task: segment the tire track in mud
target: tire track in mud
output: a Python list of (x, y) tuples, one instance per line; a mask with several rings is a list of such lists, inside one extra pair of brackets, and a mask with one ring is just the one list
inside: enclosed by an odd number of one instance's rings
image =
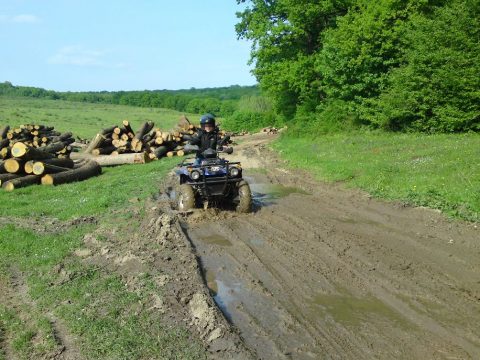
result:
[[(238, 148), (259, 206), (254, 214), (245, 215), (227, 214), (203, 210), (185, 218), (184, 230), (195, 247), (203, 267), (206, 281), (216, 302), (233, 325), (239, 329), (247, 345), (255, 349), (260, 358), (308, 359), (312, 358), (365, 359), (379, 358), (422, 359), (452, 358), (473, 359), (480, 357), (480, 327), (478, 316), (480, 312), (480, 249), (478, 229), (474, 225), (446, 219), (432, 210), (407, 208), (400, 204), (375, 201), (362, 193), (343, 189), (338, 186), (318, 184), (306, 175), (297, 176), (281, 168), (282, 164), (267, 150), (261, 148), (266, 140), (253, 138)], [(267, 173), (248, 170), (248, 158), (265, 167)]]

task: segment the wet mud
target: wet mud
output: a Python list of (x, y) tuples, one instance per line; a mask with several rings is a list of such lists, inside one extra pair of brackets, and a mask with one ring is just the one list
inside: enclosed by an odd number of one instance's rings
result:
[(182, 228), (193, 247), (202, 269), (204, 281), (215, 303), (233, 327), (237, 328), (246, 345), (262, 359), (480, 359), (480, 230), (477, 225), (448, 219), (433, 210), (406, 207), (401, 204), (378, 201), (359, 191), (345, 190), (341, 186), (318, 183), (306, 173), (292, 172), (264, 146), (270, 138), (259, 136), (250, 138), (237, 148), (235, 160), (242, 161), (246, 178), (251, 186), (255, 204), (253, 213), (244, 215), (231, 211), (199, 210), (182, 216)]

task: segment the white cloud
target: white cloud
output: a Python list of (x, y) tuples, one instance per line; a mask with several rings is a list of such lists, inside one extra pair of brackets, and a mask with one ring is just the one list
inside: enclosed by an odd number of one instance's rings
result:
[(40, 20), (37, 16), (29, 14), (22, 14), (14, 16), (11, 19), (12, 22), (17, 23), (35, 23), (40, 22)]
[(46, 61), (51, 64), (70, 65), (84, 67), (93, 67), (116, 68), (124, 68), (128, 66), (123, 63), (114, 63), (116, 64), (109, 63), (105, 60), (105, 56), (111, 51), (107, 50), (94, 50), (85, 48), (82, 46), (75, 45), (73, 46), (67, 46), (62, 48), (55, 54)]
[(32, 24), (34, 23), (38, 23), (41, 21), (40, 18), (35, 15), (29, 14), (20, 14), (18, 15), (0, 15), (0, 23), (28, 23)]

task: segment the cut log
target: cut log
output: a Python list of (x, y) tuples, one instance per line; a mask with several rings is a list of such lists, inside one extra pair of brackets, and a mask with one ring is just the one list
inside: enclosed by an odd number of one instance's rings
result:
[(22, 142), (18, 142), (13, 145), (11, 149), (11, 153), (13, 157), (21, 158), (25, 160), (39, 160), (53, 157), (54, 156), (46, 151), (50, 145), (39, 150), (30, 146), (29, 146)]
[(6, 158), (10, 157), (11, 151), (10, 153), (10, 148), (8, 147), (6, 147), (0, 150), (0, 156), (2, 159), (6, 159)]
[(52, 143), (46, 146), (41, 148), (41, 151), (44, 152), (54, 154), (52, 153), (62, 152), (63, 150), (67, 145), (63, 142), (55, 142), (57, 143)]
[(190, 124), (191, 126), (191, 123), (188, 118), (184, 115), (182, 115), (179, 120), (178, 125), (181, 127), (185, 127), (183, 128), (189, 127)]
[(148, 157), (147, 153), (143, 152), (144, 153), (137, 153), (119, 154), (114, 156), (106, 155), (102, 155), (92, 158), (102, 166), (113, 166), (125, 164), (143, 164), (149, 162), (150, 158)]
[(70, 168), (66, 168), (53, 165), (46, 164), (42, 162), (35, 162), (32, 167), (33, 173), (34, 175), (51, 174), (57, 173), (65, 171), (71, 170)]
[(4, 174), (0, 174), (0, 186), (4, 183), (10, 180), (12, 180), (24, 176), (22, 175), (6, 173)]
[(40, 184), (41, 178), (40, 176), (34, 175), (26, 175), (28, 176), (18, 177), (18, 178), (7, 181), (2, 184), (2, 188), (7, 191), (12, 191), (15, 189), (35, 184)]
[(41, 161), (45, 164), (57, 166), (67, 168), (73, 168), (74, 165), (74, 161), (72, 159), (66, 158), (54, 158), (50, 159), (45, 159)]
[[(89, 152), (90, 154), (92, 150), (99, 147), (105, 137), (101, 134), (96, 134), (94, 138), (92, 140), (88, 145), (84, 152), (88, 154)], [(113, 129), (112, 130), (113, 132)]]
[(128, 120), (123, 120), (122, 123), (124, 127), (124, 128), (126, 131), (126, 133), (131, 133), (134, 137), (134, 132)]
[(0, 141), (0, 149), (2, 149), (8, 146), (9, 146), (10, 140), (6, 138), (1, 140)]
[(24, 165), (24, 170), (26, 174), (33, 174), (33, 165), (35, 161), (33, 160), (29, 160), (31, 161), (27, 161)]
[(81, 167), (74, 169), (54, 174), (50, 174), (46, 175), (41, 178), (41, 183), (44, 185), (58, 185), (77, 181), (81, 181), (101, 174), (102, 171), (100, 165), (95, 161), (86, 161)]
[(106, 155), (110, 154), (114, 151), (116, 151), (117, 147), (115, 146), (107, 146), (109, 147), (105, 147), (92, 150), (92, 155), (95, 156), (102, 155)]
[(115, 125), (113, 126), (112, 126), (108, 128), (103, 129), (100, 133), (102, 135), (106, 136), (112, 133), (113, 133), (113, 132), (116, 127)]
[(0, 130), (0, 139), (6, 139), (7, 137), (7, 133), (9, 132), (10, 128), (10, 126), (8, 125), (4, 127)]
[(57, 142), (62, 141), (62, 142), (69, 141), (70, 137), (71, 139), (73, 135), (71, 132), (68, 132), (64, 133), (59, 136), (52, 137), (51, 141), (53, 142)]
[(166, 146), (158, 146), (153, 152), (158, 159), (159, 159), (165, 155), (168, 151), (170, 149)]
[(5, 169), (4, 165), (4, 161), (2, 160), (0, 160), (0, 174), (6, 173), (7, 171)]
[(16, 173), (21, 169), (22, 169), (24, 165), (24, 161), (21, 159), (11, 158), (6, 160), (5, 159), (4, 164), (5, 170), (9, 173)]
[(150, 121), (148, 121), (142, 124), (142, 125), (135, 135), (135, 139), (140, 140), (149, 132), (153, 129), (154, 125), (154, 123)]

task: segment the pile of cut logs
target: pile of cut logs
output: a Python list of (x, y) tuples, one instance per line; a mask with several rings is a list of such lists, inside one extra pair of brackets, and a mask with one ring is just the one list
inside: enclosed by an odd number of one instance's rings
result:
[(184, 116), (180, 119), (177, 129), (170, 131), (163, 131), (155, 126), (153, 122), (149, 121), (143, 123), (139, 129), (134, 133), (128, 120), (124, 120), (121, 126), (112, 126), (103, 130), (94, 137), (82, 154), (76, 154), (80, 158), (91, 158), (98, 162), (101, 166), (105, 166), (134, 163), (143, 163), (164, 157), (183, 156), (185, 153), (183, 149), (184, 143), (192, 138), (198, 129)]
[(102, 173), (99, 165), (91, 161), (84, 161), (76, 163), (70, 159), (71, 145), (74, 141), (70, 132), (61, 134), (50, 127), (26, 124), (12, 130), (8, 125), (0, 130), (0, 184), (2, 188), (8, 191), (34, 184), (56, 185), (85, 179)]
[(274, 135), (278, 133), (279, 131), (280, 130), (274, 127), (267, 127), (262, 129), (262, 132), (267, 133), (267, 135)]

